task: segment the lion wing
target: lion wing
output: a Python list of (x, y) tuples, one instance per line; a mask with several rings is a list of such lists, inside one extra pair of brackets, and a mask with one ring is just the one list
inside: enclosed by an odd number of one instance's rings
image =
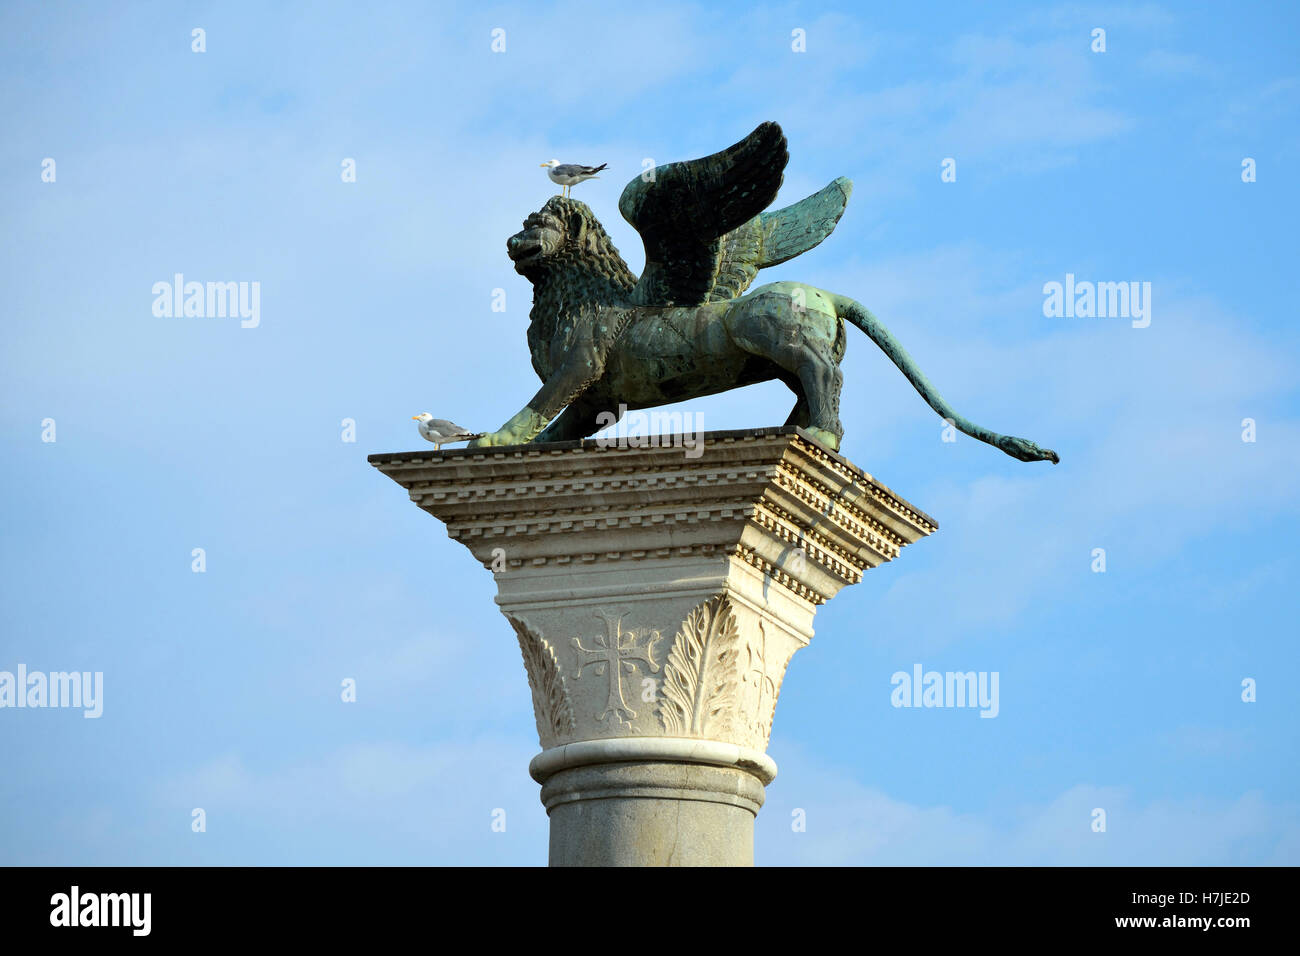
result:
[(738, 297), (751, 285), (760, 269), (780, 264), (813, 248), (830, 235), (844, 212), (853, 187), (851, 180), (841, 176), (818, 192), (791, 206), (758, 215), (722, 238), (721, 262), (709, 301), (719, 301)]
[(709, 300), (723, 261), (723, 237), (755, 218), (776, 198), (789, 157), (786, 139), (778, 124), (766, 121), (745, 138), (727, 149), (704, 158), (657, 167), (650, 182), (639, 176), (626, 186), (619, 200), (619, 211), (643, 238), (647, 264), (633, 292), (632, 304), (644, 306), (695, 306)]

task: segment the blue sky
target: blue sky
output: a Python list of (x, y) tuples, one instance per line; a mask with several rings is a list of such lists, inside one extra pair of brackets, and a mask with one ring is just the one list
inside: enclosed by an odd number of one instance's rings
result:
[[(0, 8), (0, 272), (9, 312), (0, 330), (3, 538), (0, 561), (0, 669), (103, 671), (104, 716), (89, 721), (73, 710), (0, 710), (0, 862), (40, 864), (543, 863), (547, 820), (525, 766), (538, 747), (519, 651), (486, 573), (364, 456), (421, 447), (409, 416), (424, 409), (475, 428), (497, 428), (536, 390), (524, 340), (530, 292), (504, 255), (504, 240), (554, 192), (538, 162), (609, 163), (609, 173), (578, 188), (635, 270), (644, 260), (636, 234), (616, 213), (618, 192), (643, 166), (713, 153), (769, 118), (784, 126), (792, 154), (779, 204), (794, 202), (842, 174), (857, 184), (843, 221), (822, 247), (763, 276), (799, 280), (860, 299), (890, 327), (964, 416), (1058, 450), (1061, 466), (1024, 465), (972, 440), (941, 441), (942, 424), (866, 338), (851, 331), (842, 408), (845, 454), (939, 520), (942, 529), (825, 606), (786, 676), (769, 751), (781, 768), (755, 830), (758, 863), (1260, 864), (1300, 862), (1297, 622), (1300, 345), (1294, 321), (1300, 62), (1294, 5), (778, 5), (662, 3), (639, 6), (534, 3), (442, 10), (432, 5), (8, 4)], [(1000, 673), (1000, 713), (892, 708), (890, 675), (914, 666)], [(178, 272), (197, 280), (260, 282), (262, 321), (154, 317), (152, 286)], [(1152, 322), (1043, 316), (1043, 283), (1079, 279), (1152, 283)], [(711, 430), (780, 424), (792, 397), (775, 383), (690, 404)], [(357, 703), (340, 702), (340, 680), (357, 680)], [(191, 832), (192, 808), (207, 811), (207, 832)], [(342, 159), (356, 159), (357, 182), (341, 182)], [(206, 30), (206, 53), (191, 52), (192, 28)], [(1090, 829), (1094, 807), (1107, 809), (1106, 833)], [(191, 549), (202, 547), (208, 570), (191, 573)], [(491, 831), (493, 809), (507, 810), (506, 833)], [(356, 420), (356, 443), (341, 441), (342, 419)], [(1257, 702), (1240, 700), (1245, 678), (1257, 680)], [(1256, 160), (1257, 182), (1242, 182), (1243, 158)]]

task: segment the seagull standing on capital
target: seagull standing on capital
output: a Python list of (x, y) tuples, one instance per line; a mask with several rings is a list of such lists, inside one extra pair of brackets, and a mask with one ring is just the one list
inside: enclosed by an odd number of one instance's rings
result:
[(434, 418), (426, 412), (411, 417), (419, 423), (418, 429), (423, 438), (435, 444), (435, 450), (440, 450), (443, 444), (465, 441), (481, 437), (481, 433), (472, 433), (448, 420)]

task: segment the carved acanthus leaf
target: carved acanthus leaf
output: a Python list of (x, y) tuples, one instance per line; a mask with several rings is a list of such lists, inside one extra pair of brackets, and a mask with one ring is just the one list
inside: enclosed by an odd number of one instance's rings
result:
[(544, 747), (554, 746), (560, 739), (571, 736), (574, 732), (574, 714), (564, 677), (552, 646), (526, 622), (510, 614), (506, 614), (517, 635), (531, 690), (540, 744)]
[(733, 609), (728, 599), (721, 595), (704, 602), (691, 611), (676, 638), (665, 665), (658, 717), (669, 735), (725, 737), (729, 733), (738, 679), (739, 629)]
[(774, 671), (769, 671), (768, 658), (768, 639), (765, 624), (761, 619), (758, 624), (759, 641), (748, 640), (746, 644), (746, 662), (742, 676), (742, 681), (753, 688), (752, 720), (751, 729), (764, 750), (769, 741), (776, 706), (785, 674), (793, 654), (793, 649), (785, 656), (784, 663)]

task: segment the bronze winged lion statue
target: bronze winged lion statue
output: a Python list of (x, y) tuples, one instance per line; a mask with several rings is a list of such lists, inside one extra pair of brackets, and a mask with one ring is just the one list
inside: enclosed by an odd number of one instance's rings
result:
[(652, 177), (637, 177), (623, 190), (618, 209), (645, 242), (646, 266), (640, 278), (633, 275), (588, 206), (570, 198), (554, 196), (506, 244), (516, 270), (535, 286), (528, 339), (534, 368), (544, 384), (524, 408), (499, 429), (470, 443), (474, 447), (580, 439), (612, 425), (622, 410), (654, 407), (779, 378), (798, 398), (786, 424), (798, 426), (835, 451), (844, 433), (838, 413), (847, 322), (864, 331), (892, 360), (931, 407), (965, 433), (1024, 461), (1059, 461), (1057, 454), (1026, 439), (995, 433), (958, 415), (929, 383), (912, 358), (875, 316), (856, 300), (795, 282), (775, 282), (744, 294), (760, 269), (787, 261), (820, 243), (835, 228), (851, 193), (851, 182), (842, 178), (793, 206), (764, 213), (777, 194), (789, 156), (785, 137), (777, 123), (766, 122), (732, 147), (705, 158), (657, 167)]

